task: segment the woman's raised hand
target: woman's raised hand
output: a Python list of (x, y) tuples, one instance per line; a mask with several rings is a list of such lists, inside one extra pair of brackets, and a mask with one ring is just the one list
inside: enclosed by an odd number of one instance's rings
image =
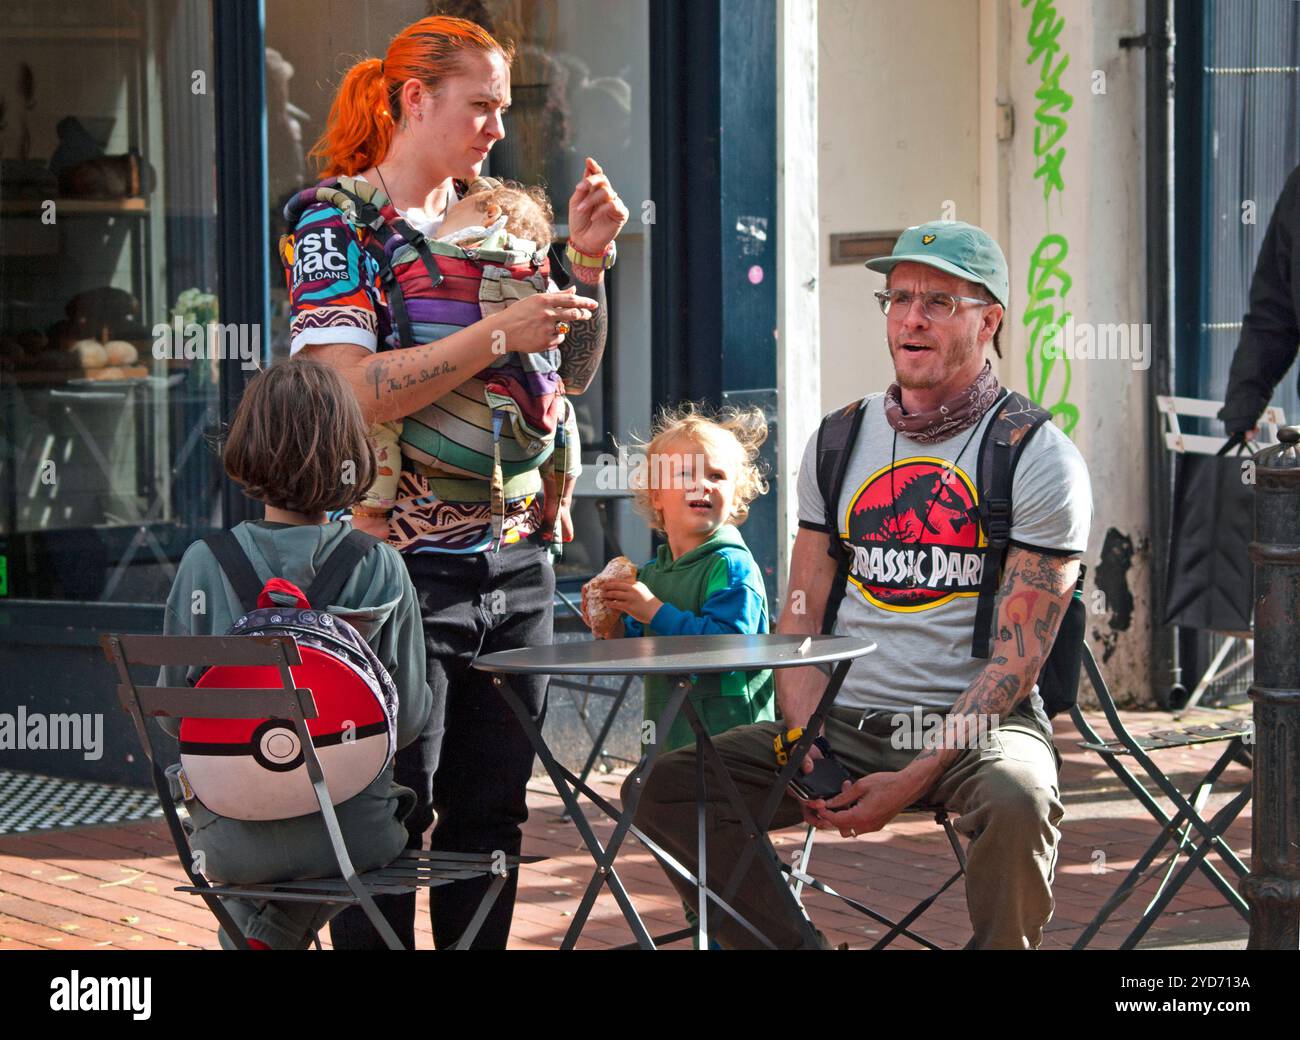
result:
[(629, 218), (629, 211), (617, 194), (599, 165), (594, 159), (587, 157), (583, 177), (577, 185), (569, 203), (569, 240), (575, 249), (587, 255), (599, 256), (614, 239)]
[(563, 343), (565, 337), (560, 323), (572, 324), (576, 322), (589, 320), (599, 306), (597, 302), (569, 291), (537, 294), (518, 301), (484, 320), (490, 327), (493, 353), (502, 354), (509, 352), (532, 353), (558, 347)]

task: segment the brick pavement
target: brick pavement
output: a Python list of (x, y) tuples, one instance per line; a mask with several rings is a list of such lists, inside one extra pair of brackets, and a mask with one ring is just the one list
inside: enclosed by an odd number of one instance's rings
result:
[[(200, 900), (172, 891), (184, 878), (161, 820), (0, 837), (0, 949), (188, 949), (216, 947), (214, 922)], [(1067, 948), (1153, 837), (1157, 827), (1096, 757), (1079, 749), (1067, 721), (1056, 741), (1065, 761), (1062, 779), (1067, 810), (1055, 887), (1057, 909), (1045, 933), (1044, 948)], [(883, 832), (850, 840), (820, 833), (813, 856), (813, 873), (837, 889), (894, 917), (951, 875), (954, 860), (942, 829), (926, 816), (901, 817)], [(539, 777), (529, 800), (533, 815), (526, 827), (525, 853), (552, 857), (523, 871), (511, 943), (513, 949), (554, 949), (567, 927), (591, 871), (574, 826), (559, 819), (560, 802)], [(1199, 871), (1185, 886), (1142, 943), (1144, 947), (1244, 943), (1247, 925)], [(682, 926), (681, 910), (675, 894), (646, 850), (632, 842), (619, 861), (619, 872), (652, 931), (663, 932)], [(805, 900), (816, 923), (833, 943), (863, 948), (883, 934), (884, 928), (821, 893), (806, 891)], [(963, 887), (959, 882), (940, 898), (916, 927), (941, 946), (958, 948), (971, 938)], [(596, 949), (625, 944), (631, 937), (608, 891), (601, 894), (579, 946)], [(1150, 877), (1094, 940), (1093, 947), (1116, 947), (1150, 898), (1157, 882)], [(1183, 788), (1214, 759), (1219, 744), (1163, 753), (1158, 760)], [(1206, 818), (1251, 780), (1248, 769), (1232, 765), (1205, 811)], [(1250, 807), (1227, 832), (1230, 846), (1249, 863)], [(1136, 732), (1168, 725), (1168, 716), (1124, 713)], [(433, 948), (426, 901), (422, 897), (416, 935), (419, 948)], [(779, 853), (786, 859), (802, 841), (802, 831), (790, 830), (775, 836)], [(616, 800), (619, 777), (597, 777), (595, 788)], [(612, 825), (602, 819), (595, 824), (598, 835), (608, 835)], [(894, 948), (915, 946), (902, 940)]]

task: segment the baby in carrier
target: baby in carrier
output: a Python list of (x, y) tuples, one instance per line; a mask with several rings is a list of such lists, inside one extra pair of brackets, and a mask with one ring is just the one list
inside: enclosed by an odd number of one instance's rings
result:
[[(546, 251), (553, 237), (553, 211), (544, 189), (480, 177), (470, 184), (467, 194), (449, 207), (438, 231), (438, 242), (459, 247), (472, 256), (485, 251), (500, 251), (526, 255)], [(405, 420), (396, 420), (372, 425), (369, 432), (375, 446), (376, 479), (360, 503), (352, 508), (352, 526), (380, 538), (387, 538), (389, 518), (395, 504), (402, 465), (400, 443)], [(544, 277), (527, 281), (501, 276), (505, 269), (484, 263), (484, 286), (478, 298), (484, 316), (546, 288)], [(567, 533), (572, 529), (566, 504), (575, 478), (564, 470), (572, 467), (549, 462), (542, 468), (547, 477), (546, 495), (558, 503), (553, 528), (543, 533), (548, 539), (559, 529)], [(503, 344), (502, 354), (488, 371), (513, 370), (518, 383), (527, 384), (529, 374), (558, 364), (558, 351), (526, 355), (506, 351)], [(576, 419), (571, 404), (561, 396), (559, 422), (562, 428), (558, 435), (570, 460), (577, 457), (579, 446)]]

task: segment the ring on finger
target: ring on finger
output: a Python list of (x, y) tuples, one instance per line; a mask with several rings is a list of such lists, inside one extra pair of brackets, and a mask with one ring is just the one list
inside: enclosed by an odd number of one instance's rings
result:
[(555, 324), (555, 333), (559, 335), (566, 335), (570, 333), (571, 329), (571, 325), (566, 321), (557, 321)]

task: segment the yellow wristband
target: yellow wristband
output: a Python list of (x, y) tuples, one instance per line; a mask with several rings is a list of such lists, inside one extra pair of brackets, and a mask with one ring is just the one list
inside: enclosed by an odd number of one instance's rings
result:
[(616, 244), (611, 241), (602, 255), (596, 256), (579, 251), (570, 242), (566, 245), (565, 254), (570, 263), (574, 265), (589, 268), (605, 270), (611, 269), (616, 260), (617, 253)]

